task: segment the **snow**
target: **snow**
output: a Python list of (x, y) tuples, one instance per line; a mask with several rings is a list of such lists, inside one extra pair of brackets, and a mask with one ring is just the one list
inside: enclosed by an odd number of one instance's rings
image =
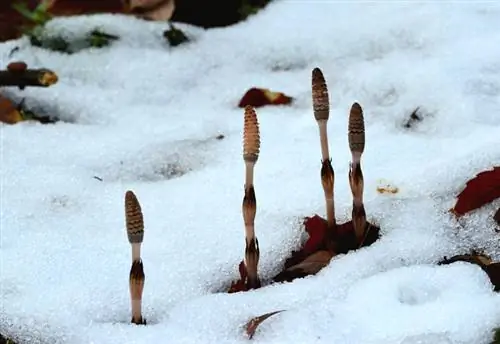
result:
[[(1, 167), (0, 332), (22, 343), (247, 343), (243, 326), (252, 317), (276, 310), (287, 310), (264, 321), (253, 338), (256, 343), (490, 343), (493, 328), (500, 325), (500, 298), (481, 269), (466, 263), (436, 266), (440, 259), (481, 247), (496, 260), (500, 259), (500, 247), (491, 216), (500, 203), (496, 201), (458, 222), (447, 213), (466, 181), (475, 174), (500, 163), (500, 46), (500, 4), (492, 2), (306, 2), (277, 0), (255, 16), (233, 27), (205, 30), (178, 24), (194, 41), (171, 49), (161, 36), (166, 25), (111, 15), (56, 19), (50, 29), (73, 37), (97, 27), (123, 38), (109, 48), (85, 50), (71, 56), (30, 47), (24, 39), (0, 44), (0, 66), (21, 58), (31, 66), (56, 70), (60, 82), (47, 89), (8, 90), (18, 99), (26, 97), (27, 104), (58, 113), (63, 121), (53, 125), (26, 123), (1, 127)], [(244, 253), (244, 233), (241, 213), (244, 167), (241, 154), (242, 110), (235, 106), (248, 88), (255, 86), (281, 91), (297, 98), (292, 107), (266, 107), (258, 109), (262, 146), (254, 177), (257, 199), (256, 231), (261, 249), (259, 268), (264, 281), (278, 272), (287, 256), (305, 240), (299, 218), (317, 213), (325, 217), (319, 173), (321, 159), (317, 126), (312, 115), (310, 88), (311, 70), (318, 66), (323, 70), (330, 90), (331, 113), (328, 126), (331, 152), (336, 175), (335, 196), (338, 221), (349, 220), (352, 198), (348, 184), (347, 114), (352, 103), (358, 100), (365, 110), (367, 145), (363, 158), (367, 219), (381, 226), (383, 237), (375, 245), (337, 257), (318, 275), (245, 293), (227, 294), (223, 292), (238, 275), (237, 267)], [(142, 309), (149, 326), (131, 326), (128, 286), (131, 253), (124, 227), (124, 192), (133, 189), (143, 208), (146, 228), (142, 254), (146, 277)], [(426, 117), (412, 129), (404, 129), (403, 123), (418, 105)], [(400, 189), (396, 195), (378, 194), (375, 187), (387, 182)], [(9, 51), (17, 45), (21, 49), (10, 58)]]

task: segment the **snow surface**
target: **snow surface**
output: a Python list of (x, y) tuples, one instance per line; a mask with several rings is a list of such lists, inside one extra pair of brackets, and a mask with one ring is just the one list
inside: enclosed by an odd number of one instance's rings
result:
[[(170, 49), (161, 36), (166, 25), (109, 15), (54, 20), (50, 29), (68, 35), (80, 35), (96, 27), (123, 37), (111, 47), (65, 55), (30, 47), (24, 39), (0, 44), (0, 66), (21, 58), (33, 67), (49, 67), (57, 72), (61, 81), (47, 89), (8, 90), (18, 98), (27, 96), (27, 104), (55, 112), (64, 120), (54, 125), (27, 123), (1, 127), (1, 297), (0, 332), (25, 343), (246, 343), (243, 325), (252, 317), (271, 311), (288, 309), (262, 323), (253, 340), (257, 343), (489, 343), (493, 327), (500, 325), (500, 298), (480, 268), (463, 263), (435, 267), (440, 258), (480, 248), (500, 260), (500, 247), (491, 216), (498, 201), (457, 222), (447, 212), (468, 178), (500, 162), (500, 3), (491, 1), (447, 2), (276, 1), (256, 15), (233, 27), (205, 30), (179, 24), (193, 39), (191, 43)], [(281, 91), (297, 98), (293, 106), (258, 108), (262, 145), (255, 178), (258, 207), (256, 229), (261, 248), (260, 271), (265, 280), (280, 270), (286, 257), (305, 240), (299, 218), (317, 213), (324, 216), (323, 194), (319, 178), (320, 160), (319, 140), (311, 106), (310, 81), (312, 68), (322, 68), (330, 89), (331, 112), (329, 124), (330, 147), (336, 174), (335, 198), (338, 221), (348, 220), (352, 201), (346, 175), (350, 156), (347, 141), (347, 115), (352, 102), (359, 101), (365, 110), (367, 145), (363, 159), (365, 202), (369, 220), (381, 225), (383, 238), (370, 247), (337, 257), (318, 275), (245, 293), (227, 294), (223, 292), (238, 275), (237, 266), (244, 254), (244, 236), (241, 212), (244, 168), (241, 154), (242, 110), (235, 106), (248, 87), (256, 86)], [(130, 325), (128, 282), (131, 255), (124, 228), (124, 192), (133, 189), (142, 204), (146, 225), (143, 253), (146, 281), (143, 301), (148, 327)], [(419, 105), (426, 118), (412, 129), (402, 127), (412, 110)], [(386, 182), (400, 189), (396, 195), (378, 194), (375, 187)], [(15, 45), (21, 48), (12, 58), (8, 54)], [(224, 133), (223, 141), (213, 138)]]

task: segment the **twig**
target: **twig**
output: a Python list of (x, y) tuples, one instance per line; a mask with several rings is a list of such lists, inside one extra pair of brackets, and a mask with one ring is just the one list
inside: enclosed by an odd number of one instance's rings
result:
[(0, 70), (0, 86), (17, 86), (22, 89), (27, 86), (46, 87), (50, 86), (54, 84), (58, 81), (58, 77), (53, 71), (46, 69), (27, 69), (25, 70)]
[(127, 236), (132, 248), (132, 263), (129, 280), (129, 284), (131, 299), (132, 323), (137, 324), (146, 324), (146, 320), (142, 316), (142, 297), (145, 279), (145, 277), (142, 260), (140, 255), (141, 245), (143, 241), (144, 229), (143, 214), (138, 200), (132, 191), (127, 191), (125, 195), (125, 209)]
[(319, 68), (315, 68), (312, 72), (312, 95), (314, 116), (318, 124), (319, 130), (322, 158), (321, 179), (325, 197), (327, 220), (329, 228), (334, 228), (336, 225), (334, 199), (334, 171), (331, 162), (328, 145), (327, 122), (329, 118), (329, 96), (326, 82), (322, 72)]
[(352, 156), (352, 160), (349, 172), (349, 180), (353, 198), (352, 220), (354, 229), (358, 242), (362, 242), (364, 236), (366, 224), (366, 215), (363, 203), (363, 196), (364, 184), (361, 166), (361, 157), (365, 147), (365, 133), (363, 112), (361, 107), (358, 103), (354, 103), (351, 108), (348, 127), (348, 140)]
[(242, 204), (242, 210), (245, 228), (245, 238), (246, 242), (245, 255), (245, 263), (248, 275), (247, 282), (247, 288), (250, 289), (260, 287), (260, 281), (258, 275), (259, 248), (258, 241), (255, 235), (254, 223), (256, 212), (256, 200), (253, 182), (255, 162), (257, 162), (260, 149), (260, 141), (259, 126), (256, 113), (253, 107), (249, 106), (245, 107), (244, 120), (243, 145), (243, 158), (245, 162), (245, 192)]

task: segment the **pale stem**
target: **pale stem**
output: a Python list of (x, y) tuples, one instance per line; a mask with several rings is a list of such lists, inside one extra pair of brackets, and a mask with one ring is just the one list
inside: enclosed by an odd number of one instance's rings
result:
[(140, 260), (141, 246), (141, 244), (139, 243), (133, 243), (132, 245), (131, 243), (132, 249), (132, 261), (139, 260)]
[(330, 229), (336, 225), (335, 215), (335, 211), (334, 202), (333, 198), (326, 198), (326, 202), (327, 218), (327, 222)]
[(132, 299), (131, 302), (132, 314), (132, 318), (136, 320), (138, 320), (142, 318), (142, 300), (140, 299)]
[(328, 143), (327, 126), (327, 120), (318, 120), (319, 131), (321, 147), (322, 157), (322, 161), (327, 160), (330, 158), (329, 153)]
[(251, 186), (253, 185), (254, 175), (254, 170), (255, 162), (245, 162), (245, 186), (246, 188)]

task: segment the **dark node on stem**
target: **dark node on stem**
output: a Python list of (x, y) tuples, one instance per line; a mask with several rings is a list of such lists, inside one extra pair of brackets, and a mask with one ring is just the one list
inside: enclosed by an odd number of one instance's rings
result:
[(363, 236), (366, 232), (367, 226), (365, 209), (363, 204), (359, 205), (353, 204), (352, 215), (353, 227), (359, 243), (361, 244), (362, 240), (363, 240)]
[(136, 325), (147, 325), (146, 319), (141, 316), (142, 317), (137, 318), (137, 319), (134, 317), (132, 317), (131, 322), (132, 323)]
[(245, 256), (245, 260), (247, 272), (248, 276), (247, 277), (246, 285), (247, 289), (253, 289), (260, 288), (261, 284), (260, 280), (258, 276), (257, 270), (259, 259), (260, 254), (258, 242), (257, 238), (251, 238), (250, 240), (246, 240)]
[(131, 267), (130, 274), (130, 281), (134, 283), (143, 283), (145, 279), (145, 277), (142, 260), (138, 259), (140, 260), (134, 260)]
[(321, 172), (321, 179), (323, 186), (324, 190), (331, 190), (333, 194), (334, 180), (334, 171), (331, 163), (331, 159), (327, 159), (322, 162)]
[(249, 185), (251, 186), (245, 187), (245, 192), (243, 200), (243, 205), (245, 208), (245, 206), (253, 208), (256, 208), (256, 199), (255, 190), (253, 185)]
[(363, 175), (360, 162), (353, 165), (349, 171), (349, 177), (352, 182), (353, 192), (354, 194), (357, 190), (354, 189), (355, 186), (360, 184), (364, 179), (363, 180)]

